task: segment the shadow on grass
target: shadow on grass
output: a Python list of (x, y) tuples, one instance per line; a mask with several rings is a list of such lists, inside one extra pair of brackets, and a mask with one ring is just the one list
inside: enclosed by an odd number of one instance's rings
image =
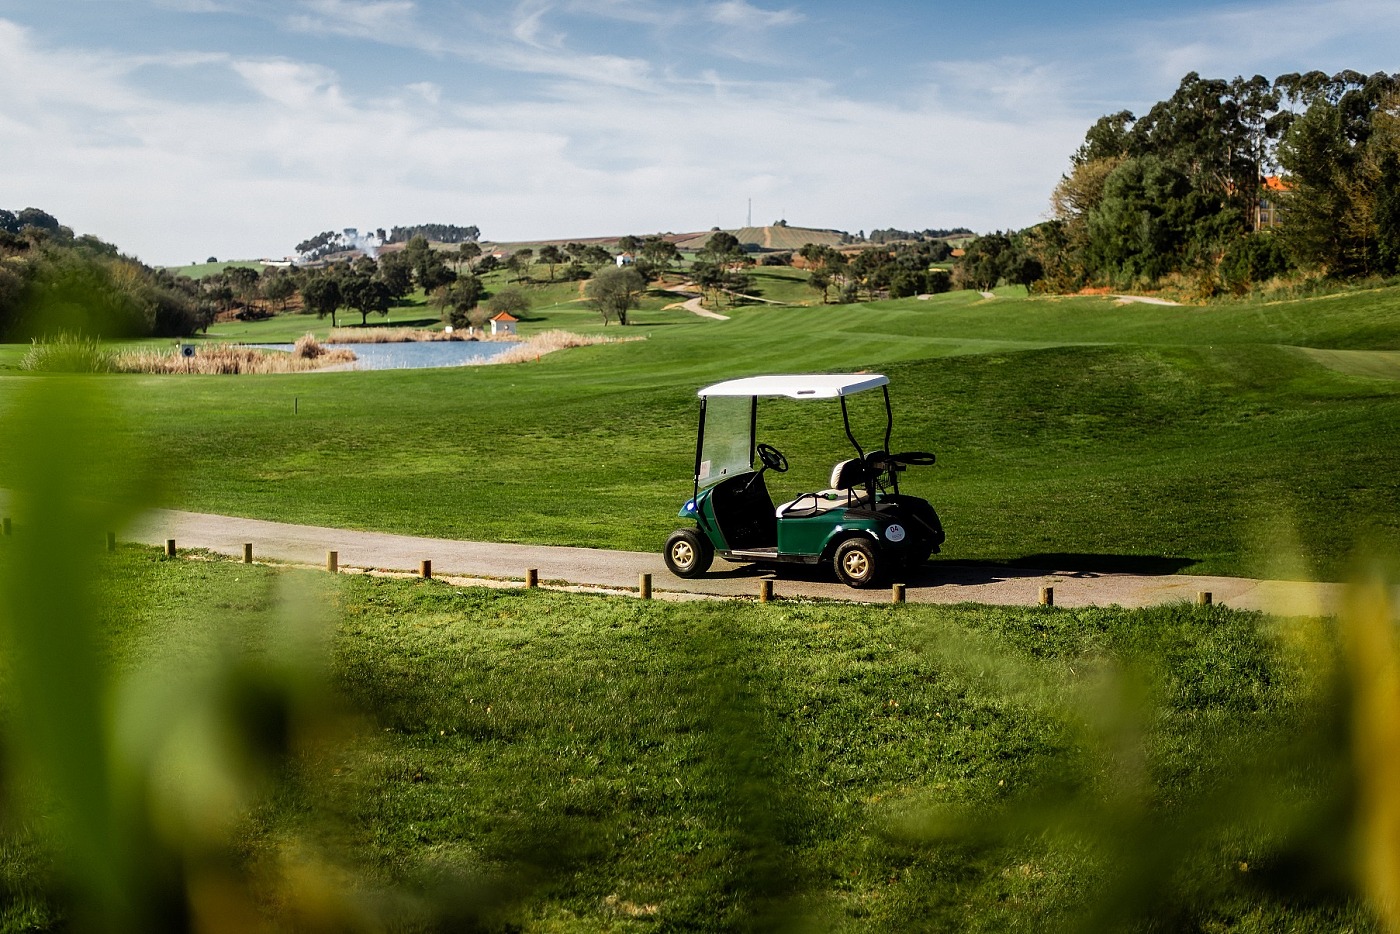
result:
[(430, 327), (441, 323), (441, 319), (435, 316), (416, 318), (396, 318), (388, 320), (373, 321), (362, 324), (358, 323), (342, 324), (341, 328), (351, 328), (359, 330), (394, 329), (409, 327)]

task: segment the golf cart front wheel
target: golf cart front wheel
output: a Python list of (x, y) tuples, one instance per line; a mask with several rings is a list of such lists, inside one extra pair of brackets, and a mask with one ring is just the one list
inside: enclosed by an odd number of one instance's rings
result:
[(664, 554), (665, 564), (674, 575), (683, 579), (694, 578), (706, 572), (711, 565), (714, 555), (713, 546), (705, 536), (695, 529), (682, 529), (673, 533), (668, 540)]
[(850, 539), (838, 546), (833, 557), (833, 564), (836, 575), (840, 581), (853, 588), (866, 588), (876, 583), (882, 570), (881, 559), (874, 545), (862, 539)]

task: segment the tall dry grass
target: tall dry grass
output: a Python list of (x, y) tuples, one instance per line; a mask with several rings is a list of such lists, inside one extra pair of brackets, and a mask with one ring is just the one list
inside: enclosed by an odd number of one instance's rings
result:
[(435, 341), (460, 341), (477, 340), (480, 336), (461, 331), (450, 332), (410, 328), (380, 328), (365, 330), (346, 328), (338, 328), (331, 331), (326, 342), (334, 344), (372, 344)]
[(560, 330), (552, 330), (531, 337), (510, 350), (489, 359), (480, 361), (468, 365), (490, 365), (529, 362), (556, 351), (579, 347), (646, 340), (644, 337), (619, 338), (596, 335), (582, 335)]
[(255, 374), (279, 374), (311, 371), (355, 362), (358, 357), (350, 350), (325, 348), (308, 335), (297, 341), (295, 350), (288, 353), (223, 344), (196, 347), (195, 357), (185, 358), (177, 351), (135, 351), (114, 355), (110, 363), (112, 371), (124, 373), (228, 375)]

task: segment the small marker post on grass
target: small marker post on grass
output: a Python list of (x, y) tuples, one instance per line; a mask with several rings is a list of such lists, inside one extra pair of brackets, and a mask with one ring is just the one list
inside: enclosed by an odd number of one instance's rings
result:
[(253, 563), (253, 543), (243, 543), (243, 563), (248, 564)]
[(641, 599), (646, 600), (652, 599), (652, 575), (649, 573), (641, 573), (639, 576), (639, 595)]
[(532, 589), (538, 587), (538, 569), (532, 568), (526, 570), (525, 579), (525, 587)]
[(1049, 586), (1045, 586), (1040, 589), (1040, 594), (1039, 603), (1043, 606), (1054, 606), (1054, 588)]
[(897, 583), (892, 586), (891, 601), (896, 604), (902, 604), (906, 602), (906, 584)]
[(432, 577), (432, 563), (430, 559), (424, 559), (420, 561), (420, 577), (425, 580), (430, 580)]
[(765, 579), (760, 581), (759, 592), (759, 599), (761, 603), (767, 603), (772, 601), (774, 596), (773, 581)]
[(1213, 593), (1207, 591), (1197, 592), (1197, 597), (1196, 601), (1198, 605), (1205, 606), (1213, 605)]
[(166, 539), (165, 553), (167, 557), (176, 557), (176, 539)]
[[(327, 551), (326, 564), (326, 570), (330, 573), (334, 574), (338, 573), (338, 551)], [(249, 548), (248, 553), (251, 553)]]

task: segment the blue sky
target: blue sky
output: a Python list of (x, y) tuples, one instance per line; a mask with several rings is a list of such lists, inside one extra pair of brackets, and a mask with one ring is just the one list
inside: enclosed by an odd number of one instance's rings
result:
[(1399, 71), (1400, 3), (1390, 0), (1228, 3), (1085, 0), (1078, 2), (778, 2), (774, 0), (495, 0), (0, 0), (0, 207), (43, 207), (80, 232), (96, 234), (151, 263), (281, 256), (318, 230), (430, 222), (476, 224), (492, 240), (567, 237), (740, 226), (752, 197), (754, 221), (858, 230), (966, 225), (978, 230), (1025, 226), (1043, 218), (1051, 189), (1094, 118), (1124, 108), (1139, 112), (1168, 95), (1187, 71), (1218, 77), (1310, 70)]

